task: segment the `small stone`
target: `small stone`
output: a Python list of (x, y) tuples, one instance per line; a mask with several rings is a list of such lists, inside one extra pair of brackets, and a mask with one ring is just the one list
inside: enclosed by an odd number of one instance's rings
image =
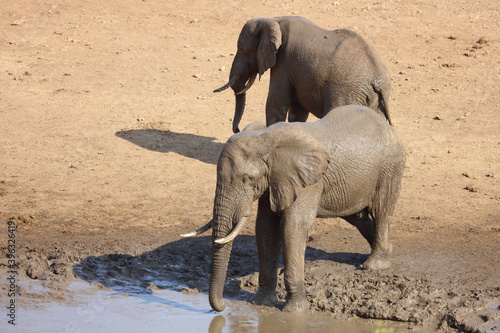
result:
[(26, 270), (26, 274), (29, 278), (34, 279), (38, 279), (42, 277), (46, 271), (50, 269), (49, 265), (46, 260), (39, 259), (35, 259), (35, 260), (30, 261)]
[(484, 45), (489, 43), (489, 41), (486, 37), (482, 37), (476, 42), (479, 44)]
[(470, 192), (471, 192), (475, 193), (479, 191), (479, 188), (473, 185), (474, 184), (469, 184), (464, 188), (467, 190)]
[(183, 287), (182, 286), (181, 293), (186, 294), (194, 295), (195, 294), (199, 294), (199, 290), (195, 288), (191, 288)]

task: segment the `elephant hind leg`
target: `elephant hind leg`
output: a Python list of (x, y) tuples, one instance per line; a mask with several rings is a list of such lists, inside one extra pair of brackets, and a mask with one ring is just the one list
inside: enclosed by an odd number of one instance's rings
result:
[(368, 209), (365, 209), (360, 212), (359, 213), (344, 217), (342, 218), (352, 225), (356, 227), (361, 234), (367, 241), (372, 248), (373, 246), (375, 235), (375, 231), (374, 224), (368, 213)]
[(390, 267), (389, 255), (392, 250), (392, 245), (389, 239), (390, 223), (391, 218), (397, 198), (399, 194), (401, 178), (398, 174), (398, 168), (394, 167), (389, 171), (385, 170), (382, 174), (377, 185), (377, 191), (370, 207), (369, 211), (373, 219), (375, 232), (371, 255), (364, 264), (364, 269), (384, 269)]
[(363, 264), (363, 269), (368, 270), (379, 270), (389, 268), (391, 264), (389, 257), (389, 255), (392, 251), (392, 245), (389, 239), (389, 228), (390, 220), (387, 216), (385, 219), (377, 220), (374, 222), (375, 226), (375, 235), (370, 256)]

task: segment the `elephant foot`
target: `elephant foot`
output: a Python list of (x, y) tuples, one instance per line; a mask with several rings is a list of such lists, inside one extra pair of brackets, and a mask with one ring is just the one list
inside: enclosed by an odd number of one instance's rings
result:
[(301, 297), (295, 297), (288, 300), (287, 301), (283, 309), (284, 312), (301, 312), (309, 309), (310, 305), (305, 296), (305, 295)]
[(386, 257), (388, 256), (378, 256), (370, 255), (370, 257), (363, 263), (362, 268), (365, 270), (381, 270), (386, 269), (391, 267), (391, 261)]
[(275, 291), (270, 292), (266, 292), (262, 291), (259, 289), (252, 299), (250, 303), (257, 305), (261, 305), (265, 306), (274, 307), (278, 306), (280, 303), (277, 298), (276, 295)]

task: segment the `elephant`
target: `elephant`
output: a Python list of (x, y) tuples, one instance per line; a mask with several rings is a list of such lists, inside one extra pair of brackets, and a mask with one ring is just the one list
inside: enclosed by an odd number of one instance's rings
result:
[(260, 78), (267, 70), (271, 69), (269, 89), (266, 105), (266, 126), (287, 120), (291, 122), (297, 121), (306, 122), (310, 112), (320, 119), (332, 109), (340, 106), (352, 104), (368, 106), (385, 116), (388, 122), (392, 124), (389, 112), (389, 102), (391, 83), (389, 72), (374, 48), (358, 34), (347, 29), (329, 30), (323, 29), (303, 17), (293, 17), (257, 18), (247, 21), (239, 36), (237, 44), (238, 49), (233, 60), (228, 83), (213, 92), (219, 92), (231, 87), (235, 94), (235, 112), (233, 120), (233, 133), (239, 132), (239, 124), (245, 108), (246, 92), (253, 84), (258, 73)]
[(274, 306), (279, 304), (276, 295), (278, 265), (280, 256), (283, 251), (284, 278), (287, 295), (284, 311), (298, 312), (308, 308), (304, 283), (304, 271), (305, 251), (309, 232), (316, 217), (325, 218), (340, 217), (355, 226), (371, 246), (371, 254), (363, 264), (365, 270), (376, 270), (388, 268), (391, 264), (389, 255), (392, 250), (389, 234), (390, 219), (399, 194), (405, 161), (404, 145), (400, 137), (391, 125), (375, 111), (365, 106), (349, 105), (333, 109), (323, 118), (314, 122), (280, 122), (267, 127), (262, 124), (249, 126), (249, 130), (232, 135), (223, 147), (217, 166), (217, 179), (212, 220), (196, 231), (181, 236), (194, 236), (212, 228), (212, 260), (209, 290), (209, 299), (212, 309), (222, 312), (226, 305), (222, 296), (233, 239), (237, 236), (251, 213), (252, 203), (258, 199), (258, 205), (255, 230), (259, 266), (259, 288), (253, 299), (254, 304)]

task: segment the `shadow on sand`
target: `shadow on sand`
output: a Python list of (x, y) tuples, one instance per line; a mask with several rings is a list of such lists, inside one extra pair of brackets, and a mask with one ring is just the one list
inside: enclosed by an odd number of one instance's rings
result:
[(116, 133), (117, 137), (121, 138), (148, 150), (164, 153), (168, 153), (173, 152), (183, 156), (195, 159), (210, 164), (217, 164), (219, 156), (225, 143), (215, 142), (216, 138), (212, 137), (207, 137), (193, 134), (168, 131), (153, 129), (138, 129), (136, 130), (130, 130), (120, 131)]

